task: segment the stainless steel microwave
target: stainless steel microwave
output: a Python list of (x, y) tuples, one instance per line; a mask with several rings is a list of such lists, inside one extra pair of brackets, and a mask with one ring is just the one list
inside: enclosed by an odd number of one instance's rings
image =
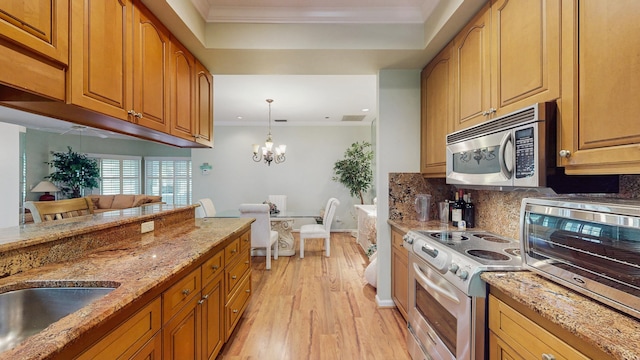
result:
[(521, 254), (525, 267), (552, 280), (640, 319), (640, 200), (617, 199), (601, 197), (584, 198), (576, 197), (566, 198), (526, 198), (522, 200), (520, 223)]
[(546, 169), (555, 162), (556, 107), (555, 103), (538, 103), (531, 106), (469, 128), (449, 134), (446, 139), (446, 183), (451, 184), (521, 187), (546, 187)]

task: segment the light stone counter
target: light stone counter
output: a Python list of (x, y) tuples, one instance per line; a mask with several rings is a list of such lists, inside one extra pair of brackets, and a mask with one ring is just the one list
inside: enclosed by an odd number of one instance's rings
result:
[(597, 302), (583, 296), (565, 287), (561, 286), (531, 272), (522, 271), (520, 272), (485, 272), (481, 276), (487, 283), (546, 319), (568, 331), (580, 339), (604, 352), (614, 358), (627, 360), (640, 359), (640, 321), (630, 316), (625, 315)]
[[(226, 240), (249, 229), (252, 219), (193, 219), (193, 206), (175, 208), (164, 205), (154, 209), (150, 206), (140, 211), (97, 214), (83, 222), (69, 221), (45, 226), (29, 225), (18, 228), (0, 229), (0, 269), (4, 268), (4, 277), (0, 279), (0, 293), (16, 289), (37, 286), (116, 286), (115, 290), (99, 300), (56, 322), (12, 349), (0, 354), (0, 359), (46, 359), (53, 358), (66, 348), (80, 342), (82, 335), (116, 316), (115, 314), (136, 300), (149, 299), (158, 295), (186, 269), (196, 264), (198, 259), (210, 252)], [(36, 256), (30, 260), (41, 265), (34, 267), (27, 264), (29, 260), (13, 256), (32, 247), (41, 249), (31, 254), (44, 254), (50, 258), (47, 262)], [(155, 232), (140, 234), (140, 221), (155, 220)], [(68, 237), (80, 250), (67, 253), (71, 246), (58, 243), (60, 237)], [(16, 245), (15, 240), (21, 239), (24, 243)], [(11, 263), (17, 261), (22, 264)]]

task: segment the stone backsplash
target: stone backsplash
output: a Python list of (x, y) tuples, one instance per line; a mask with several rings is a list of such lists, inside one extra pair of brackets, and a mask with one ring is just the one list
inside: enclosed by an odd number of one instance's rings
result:
[[(416, 220), (416, 212), (414, 208), (414, 201), (417, 194), (432, 194), (430, 218), (437, 219), (437, 203), (446, 199), (453, 199), (456, 188), (451, 185), (447, 185), (444, 179), (424, 179), (420, 173), (389, 173), (389, 219), (397, 221), (408, 220)], [(528, 197), (543, 197), (548, 196), (535, 192), (525, 192), (517, 191), (509, 192), (482, 190), (464, 190), (471, 193), (472, 202), (476, 205), (476, 227), (515, 239), (519, 239), (519, 213), (522, 199)], [(620, 188), (618, 194), (596, 195), (592, 194), (587, 196), (603, 196), (625, 198), (640, 198), (640, 175), (620, 175)]]

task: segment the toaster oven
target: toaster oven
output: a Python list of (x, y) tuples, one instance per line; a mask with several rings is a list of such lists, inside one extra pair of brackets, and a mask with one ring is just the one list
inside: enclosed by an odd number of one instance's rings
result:
[(520, 221), (521, 237), (521, 251), (524, 267), (565, 286), (635, 317), (640, 319), (640, 201), (597, 197), (591, 198), (526, 198), (522, 201)]

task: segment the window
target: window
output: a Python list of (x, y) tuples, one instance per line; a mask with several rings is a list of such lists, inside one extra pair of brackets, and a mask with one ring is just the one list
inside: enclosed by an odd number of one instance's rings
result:
[(158, 195), (162, 196), (162, 201), (168, 204), (185, 205), (192, 203), (192, 171), (190, 158), (145, 158), (145, 179), (146, 194), (151, 195)]
[(99, 193), (104, 195), (121, 194), (141, 194), (141, 157), (112, 155), (88, 154), (88, 156), (97, 160), (100, 168), (100, 173), (101, 179)]

